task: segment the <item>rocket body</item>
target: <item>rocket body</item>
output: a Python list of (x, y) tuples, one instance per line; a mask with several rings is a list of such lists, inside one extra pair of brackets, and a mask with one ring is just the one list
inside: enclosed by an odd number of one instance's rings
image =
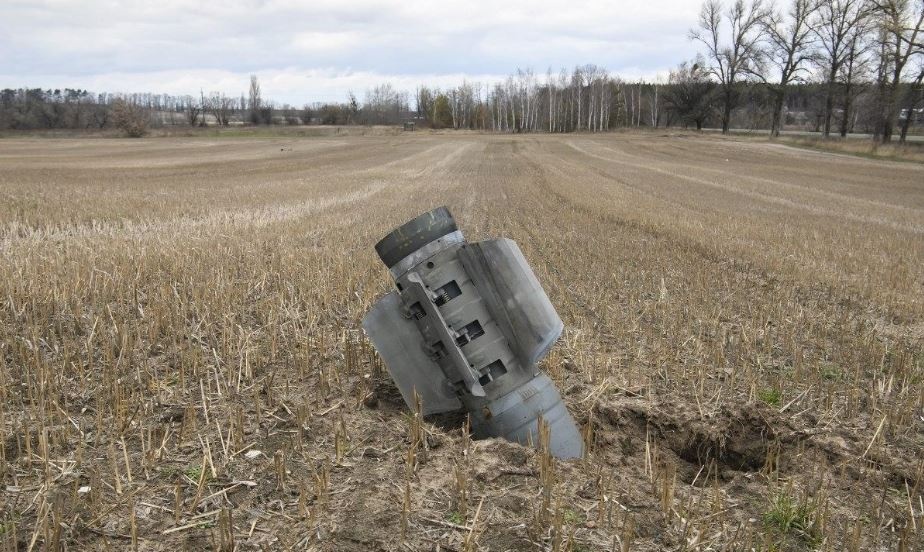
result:
[(379, 299), (363, 320), (363, 326), (408, 405), (413, 405), (415, 390), (421, 400), (424, 415), (465, 409), (469, 413), (475, 437), (499, 437), (524, 444), (539, 444), (539, 419), (549, 424), (549, 451), (558, 458), (580, 457), (584, 449), (581, 437), (552, 380), (536, 367), (561, 334), (564, 325), (514, 241), (498, 239), (468, 244), (446, 208), (439, 208), (420, 216), (393, 231), (375, 246), (395, 281), (396, 290)]

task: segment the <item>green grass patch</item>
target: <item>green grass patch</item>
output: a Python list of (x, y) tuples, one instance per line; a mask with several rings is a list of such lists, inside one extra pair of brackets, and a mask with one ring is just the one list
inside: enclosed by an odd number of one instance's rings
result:
[[(187, 469), (184, 473), (187, 477), (194, 481), (198, 482), (202, 474), (202, 470), (201, 466), (194, 466)], [(206, 480), (208, 480), (208, 475), (206, 472)]]
[(819, 374), (821, 378), (827, 381), (841, 381), (844, 377), (843, 372), (836, 366), (832, 364), (824, 364), (819, 369)]
[(778, 534), (784, 539), (797, 541), (811, 547), (818, 545), (821, 541), (821, 537), (814, 521), (815, 513), (815, 506), (809, 502), (807, 498), (798, 499), (784, 491), (779, 491), (771, 497), (768, 509), (764, 514), (763, 519), (765, 526)]
[(571, 509), (565, 509), (563, 513), (563, 519), (566, 524), (570, 525), (574, 525), (583, 524), (584, 520), (581, 514)]
[(760, 400), (765, 403), (772, 406), (779, 406), (781, 402), (782, 396), (781, 392), (776, 389), (767, 388), (769, 389), (763, 389), (758, 391), (757, 395)]

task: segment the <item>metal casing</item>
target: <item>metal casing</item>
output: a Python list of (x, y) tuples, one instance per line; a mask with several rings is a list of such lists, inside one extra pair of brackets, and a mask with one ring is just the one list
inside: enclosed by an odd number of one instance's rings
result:
[(546, 356), (563, 331), (563, 323), (516, 243), (510, 239), (503, 238), (479, 242), (462, 247), (459, 252), (459, 258), (469, 274), (477, 283), (479, 291), (485, 299), (489, 310), (507, 338), (521, 364), (525, 366), (533, 366)]
[(426, 355), (422, 346), (421, 335), (413, 322), (404, 316), (400, 297), (397, 292), (390, 292), (376, 302), (362, 322), (363, 327), (386, 366), (406, 403), (413, 408), (415, 389), (420, 398), (424, 415), (459, 410), (462, 406), (452, 387), (442, 373), (439, 366)]
[[(536, 364), (546, 355), (563, 330), (564, 325), (515, 242), (506, 238), (467, 244), (446, 208), (437, 209), (413, 219), (381, 240), (376, 249), (395, 280), (397, 289), (378, 301), (364, 319), (362, 325), (410, 408), (414, 408), (416, 391), (424, 415), (466, 409), (471, 416), (473, 434), (480, 437), (499, 436), (515, 442), (537, 444), (539, 418), (550, 424), (550, 450), (559, 458), (579, 457), (583, 451), (582, 439), (552, 380), (539, 372)], [(429, 236), (432, 240), (422, 245), (421, 236)], [(398, 260), (396, 250), (406, 255)]]

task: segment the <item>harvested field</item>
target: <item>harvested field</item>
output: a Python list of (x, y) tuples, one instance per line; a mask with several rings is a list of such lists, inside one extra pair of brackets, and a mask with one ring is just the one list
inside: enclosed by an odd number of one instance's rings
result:
[[(808, 151), (772, 144), (680, 135), (497, 136), (419, 133), (376, 137), (0, 140), (0, 516), (0, 549), (277, 550), (922, 550), (924, 539), (924, 166)], [(543, 365), (558, 383), (589, 444), (585, 460), (550, 463), (532, 450), (497, 440), (469, 441), (458, 418), (426, 419), (421, 447), (410, 447), (417, 425), (358, 327), (363, 314), (392, 284), (372, 245), (393, 227), (428, 209), (446, 204), (470, 240), (504, 236), (516, 239), (566, 324), (566, 333)]]

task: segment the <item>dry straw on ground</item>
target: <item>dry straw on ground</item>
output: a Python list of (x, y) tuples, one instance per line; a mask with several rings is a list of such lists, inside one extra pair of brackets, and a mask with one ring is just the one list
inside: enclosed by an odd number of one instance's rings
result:
[[(516, 137), (418, 134), (412, 136), (366, 137), (104, 140), (1, 140), (0, 145), (0, 549), (277, 550), (562, 550), (921, 549), (924, 532), (924, 167), (747, 142), (649, 135)], [(391, 228), (426, 209), (448, 204), (470, 239), (507, 235), (518, 241), (566, 322), (567, 332), (544, 366), (558, 382), (590, 445), (585, 460), (557, 463), (540, 451), (497, 441), (471, 441), (458, 417), (422, 420), (406, 407), (357, 327), (361, 316), (390, 283), (371, 246)]]

